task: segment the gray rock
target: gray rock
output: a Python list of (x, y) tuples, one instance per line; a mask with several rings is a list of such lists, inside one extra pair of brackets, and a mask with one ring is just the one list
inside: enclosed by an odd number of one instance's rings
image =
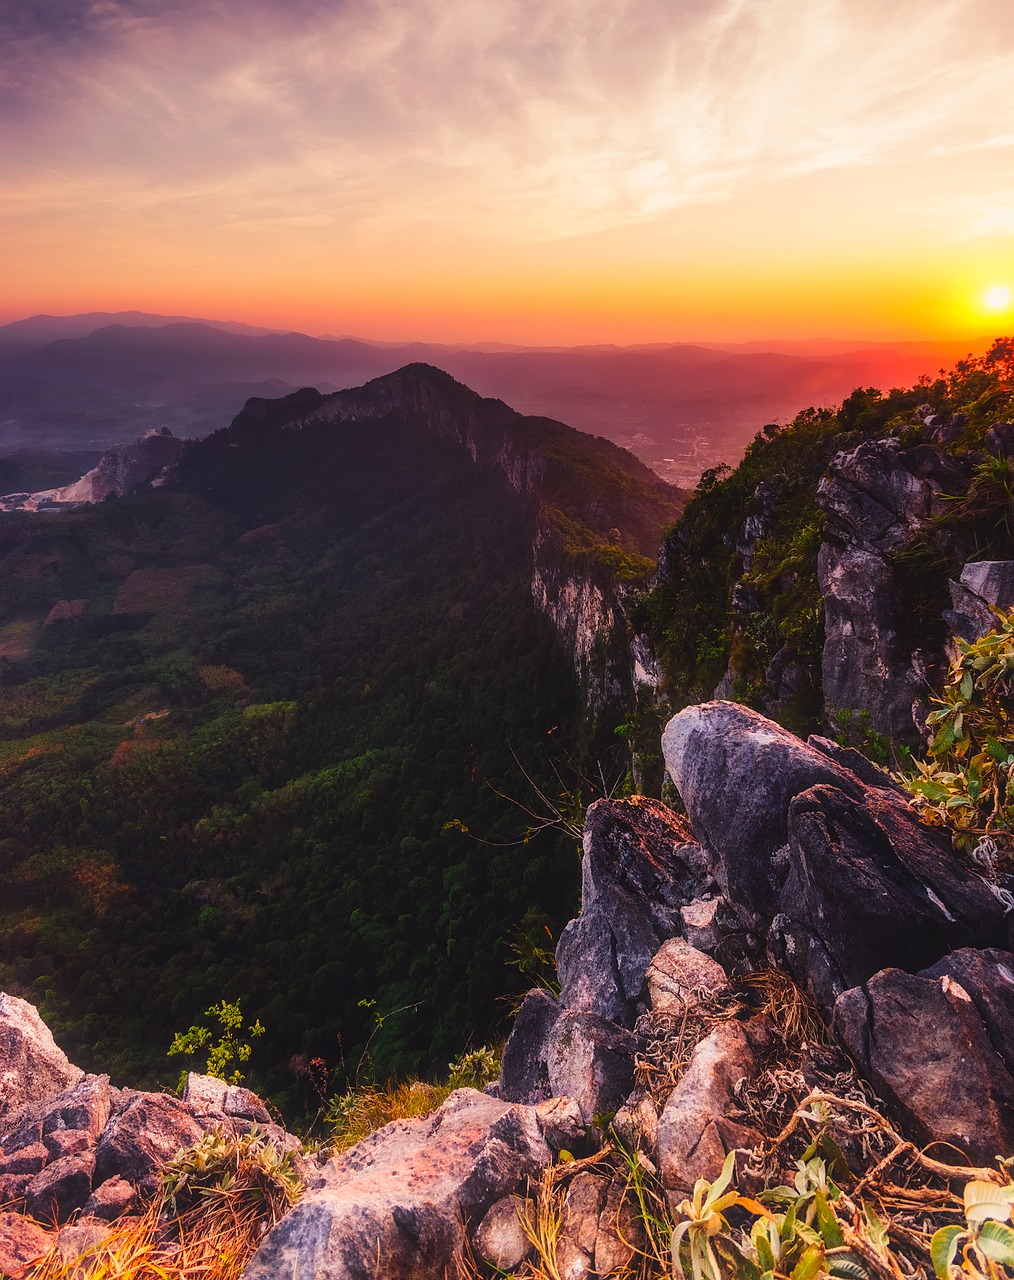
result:
[(918, 1143), (939, 1142), (958, 1147), (976, 1164), (993, 1165), (995, 1155), (1014, 1152), (1014, 1080), (997, 1053), (968, 993), (953, 977), (925, 977), (888, 969), (840, 996), (834, 1010), (833, 1031), (862, 1072), (899, 1115)]
[(644, 1230), (623, 1177), (615, 1177), (609, 1185), (604, 1206), (599, 1217), (594, 1256), (595, 1274), (603, 1280), (607, 1277), (628, 1275), (632, 1262), (644, 1243)]
[(722, 966), (680, 937), (665, 941), (651, 961), (646, 973), (650, 1002), (653, 1011), (683, 1012), (703, 996), (712, 996), (728, 987), (728, 980)]
[(865, 713), (872, 729), (895, 740), (913, 740), (917, 732), (912, 708), (924, 686), (925, 656), (913, 648), (895, 556), (921, 534), (928, 520), (942, 508), (941, 493), (961, 492), (967, 480), (939, 449), (927, 444), (905, 450), (892, 440), (877, 440), (836, 456), (818, 487), (817, 502), (827, 513), (825, 540), (818, 555), (818, 579), (824, 602), (825, 642), (821, 669), (825, 706), (851, 713)]
[(39, 1225), (16, 1213), (0, 1212), (0, 1274), (10, 1280), (21, 1280), (29, 1265), (47, 1254), (53, 1246), (54, 1237)]
[(571, 1150), (584, 1139), (586, 1128), (579, 1105), (574, 1099), (566, 1097), (555, 1097), (535, 1105), (536, 1119), (547, 1143), (555, 1152), (564, 1149)]
[(746, 1024), (731, 1020), (718, 1024), (695, 1048), (687, 1068), (667, 1100), (658, 1123), (658, 1161), (664, 1187), (678, 1196), (690, 1189), (698, 1178), (713, 1180), (721, 1170), (729, 1150), (754, 1148), (762, 1139), (760, 1134), (729, 1116), (735, 1109), (735, 1089), (740, 1080), (753, 1080), (759, 1068), (758, 1048), (768, 1036), (768, 1024), (761, 1014)]
[(112, 1235), (108, 1222), (82, 1217), (73, 1224), (61, 1227), (57, 1236), (57, 1248), (65, 1264), (77, 1262), (84, 1253), (93, 1251)]
[(595, 1115), (613, 1115), (630, 1092), (633, 1075), (633, 1059), (638, 1041), (630, 1032), (594, 1014), (564, 1011), (555, 1023), (547, 1049), (547, 1064), (552, 1095), (564, 1095), (576, 1100), (585, 1123), (593, 1122)]
[(197, 1119), (209, 1122), (235, 1120), (245, 1121), (261, 1126), (271, 1124), (271, 1118), (267, 1108), (258, 1096), (248, 1089), (230, 1084), (218, 1078), (191, 1072), (187, 1077), (182, 1098)]
[(58, 1046), (34, 1006), (6, 993), (0, 993), (0, 1135), (13, 1126), (18, 1113), (27, 1105), (37, 1104), (54, 1097), (82, 1079), (84, 1072), (72, 1065)]
[(94, 1145), (94, 1137), (86, 1131), (75, 1129), (57, 1129), (45, 1135), (43, 1142), (50, 1161), (77, 1154), (88, 1149)]
[(471, 1090), (458, 1090), (431, 1117), (389, 1124), (325, 1167), (320, 1188), (311, 1191), (268, 1235), (244, 1271), (244, 1280), (274, 1280), (279, 1276), (312, 1276), (317, 1280), (363, 1280), (380, 1274), (406, 1280), (429, 1280), (456, 1266), (464, 1246), (464, 1221), (479, 1221), (493, 1202), (527, 1186), (551, 1160), (551, 1153), (540, 1132), (534, 1109), (502, 1102)]
[(527, 1202), (522, 1196), (510, 1195), (494, 1202), (486, 1212), (475, 1232), (472, 1241), (474, 1250), (480, 1259), (488, 1265), (503, 1271), (514, 1271), (532, 1251), (533, 1245), (521, 1226), (520, 1215), (525, 1211)]
[(112, 1117), (101, 1137), (96, 1150), (95, 1185), (118, 1175), (137, 1187), (145, 1184), (169, 1159), (198, 1142), (205, 1130), (182, 1100), (166, 1094), (141, 1094), (134, 1095), (120, 1113)]
[(667, 769), (685, 804), (694, 831), (704, 847), (722, 892), (750, 928), (762, 934), (774, 913), (785, 869), (778, 856), (788, 840), (788, 808), (793, 797), (821, 782), (835, 784), (856, 800), (861, 800), (865, 790), (855, 776), (759, 713), (732, 702), (712, 702), (686, 708), (668, 722), (662, 740)]
[(25, 1195), (27, 1211), (35, 1218), (47, 1222), (62, 1223), (83, 1206), (90, 1196), (95, 1164), (95, 1153), (90, 1149), (59, 1158), (51, 1163), (31, 1181)]
[(954, 951), (919, 975), (939, 979), (952, 977), (969, 996), (996, 1052), (1014, 1077), (1014, 956), (1011, 952), (992, 948), (981, 950), (965, 948)]
[(659, 1116), (657, 1107), (651, 1098), (641, 1090), (635, 1090), (615, 1115), (613, 1123), (613, 1128), (628, 1150), (639, 1150), (652, 1157), (657, 1154), (658, 1128)]
[(140, 1200), (136, 1188), (123, 1177), (113, 1176), (97, 1186), (83, 1206), (83, 1215), (108, 1222), (139, 1210)]
[(505, 1101), (528, 1104), (541, 1102), (553, 1096), (547, 1060), (548, 1046), (561, 1010), (558, 1002), (548, 991), (536, 989), (526, 995), (517, 1015), (503, 1054), (500, 1077), (497, 1088), (497, 1096)]
[(16, 1125), (2, 1136), (0, 1143), (6, 1151), (11, 1152), (65, 1130), (84, 1132), (93, 1143), (105, 1127), (110, 1115), (111, 1096), (108, 1076), (87, 1075), (55, 1097), (47, 1099), (35, 1105), (24, 1108), (19, 1112)]
[(645, 969), (662, 941), (680, 931), (680, 907), (712, 884), (703, 851), (689, 840), (686, 823), (660, 802), (642, 796), (619, 801), (600, 801), (591, 806), (586, 817), (582, 871), (582, 915), (566, 926), (556, 951), (561, 988), (560, 1003), (570, 1010), (593, 1013), (630, 1028), (645, 1003)]
[(981, 561), (967, 563), (962, 570), (959, 582), (949, 582), (953, 608), (944, 615), (954, 634), (967, 642), (974, 642), (996, 628), (998, 619), (992, 609), (1010, 610), (1014, 605), (1014, 561)]
[(770, 945), (774, 955), (810, 993), (828, 1016), (838, 995), (886, 968), (923, 969), (956, 947), (1006, 940), (1004, 908), (982, 879), (954, 857), (947, 834), (922, 827), (905, 802), (886, 791), (868, 789), (861, 805), (835, 787), (819, 785), (792, 800), (789, 821), (789, 870), (779, 898), (779, 914), (772, 926)]
[(42, 1142), (27, 1145), (16, 1150), (0, 1159), (0, 1174), (9, 1175), (18, 1175), (25, 1174), (33, 1176), (39, 1173), (45, 1166), (50, 1157), (50, 1152)]

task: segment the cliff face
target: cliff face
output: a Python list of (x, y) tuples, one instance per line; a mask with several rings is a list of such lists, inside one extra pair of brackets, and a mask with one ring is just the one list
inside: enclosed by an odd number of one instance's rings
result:
[(257, 428), (271, 411), (264, 406), (293, 404), (285, 430), (313, 430), (328, 426), (364, 425), (390, 415), (409, 416), (425, 430), (464, 447), (477, 467), (500, 473), (518, 497), (530, 531), (532, 550), (532, 596), (537, 608), (549, 618), (565, 644), (593, 712), (635, 687), (635, 666), (644, 684), (647, 668), (630, 652), (624, 585), (649, 573), (666, 528), (680, 514), (680, 495), (624, 449), (548, 419), (523, 417), (498, 400), (484, 399), (439, 370), (418, 363), (364, 385), (309, 402), (251, 402), (229, 430), (238, 440)]
[(123, 497), (131, 495), (144, 485), (159, 487), (166, 483), (172, 468), (183, 452), (185, 442), (164, 429), (150, 430), (133, 442), (107, 451), (96, 466), (71, 484), (58, 488), (30, 493), (12, 494), (0, 499), (0, 510), (17, 510), (36, 511), (103, 501), (110, 497)]

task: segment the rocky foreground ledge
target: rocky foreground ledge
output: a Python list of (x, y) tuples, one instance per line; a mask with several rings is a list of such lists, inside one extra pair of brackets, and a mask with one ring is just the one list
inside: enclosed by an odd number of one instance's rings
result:
[[(252, 1093), (192, 1075), (183, 1098), (118, 1089), (71, 1066), (29, 1004), (0, 995), (0, 1271), (16, 1278), (56, 1241), (67, 1257), (137, 1211), (168, 1159), (215, 1128), (234, 1135), (258, 1128), (296, 1156), (307, 1189), (300, 1202), (268, 1232), (243, 1273), (249, 1279), (354, 1280), (377, 1276), (427, 1280), (500, 1273), (519, 1266), (533, 1245), (521, 1226), (547, 1177), (557, 1179), (563, 1223), (554, 1247), (558, 1274), (573, 1279), (620, 1275), (640, 1245), (629, 1180), (600, 1150), (612, 1133), (676, 1207), (699, 1177), (714, 1179), (734, 1151), (740, 1184), (752, 1193), (792, 1175), (789, 1135), (815, 1097), (844, 1157), (894, 1159), (909, 1140), (946, 1161), (952, 1175), (978, 1176), (1014, 1150), (1014, 957), (1003, 883), (989, 882), (956, 857), (945, 834), (921, 826), (892, 780), (858, 754), (817, 737), (806, 743), (738, 704), (717, 702), (687, 709), (671, 721), (662, 739), (668, 770), (686, 806), (686, 819), (647, 797), (594, 804), (585, 823), (582, 914), (566, 928), (557, 949), (560, 995), (537, 989), (525, 998), (506, 1048), (500, 1081), (483, 1093), (460, 1089), (428, 1118), (394, 1122), (333, 1160), (307, 1160)], [(877, 1133), (847, 1120), (863, 1109), (886, 1118)]]

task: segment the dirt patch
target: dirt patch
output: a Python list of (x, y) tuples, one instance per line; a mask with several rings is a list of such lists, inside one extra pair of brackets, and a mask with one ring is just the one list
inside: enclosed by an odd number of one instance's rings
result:
[(189, 600), (192, 591), (197, 587), (214, 581), (216, 576), (208, 565), (137, 569), (130, 573), (116, 593), (112, 614), (173, 613), (177, 616), (189, 616)]

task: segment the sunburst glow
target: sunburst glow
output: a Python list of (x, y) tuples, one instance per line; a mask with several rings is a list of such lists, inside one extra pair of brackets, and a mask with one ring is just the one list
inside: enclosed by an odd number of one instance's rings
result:
[(983, 302), (986, 309), (991, 312), (1000, 312), (1008, 310), (1011, 306), (1012, 300), (1012, 290), (1006, 285), (995, 285), (986, 290), (983, 296)]

